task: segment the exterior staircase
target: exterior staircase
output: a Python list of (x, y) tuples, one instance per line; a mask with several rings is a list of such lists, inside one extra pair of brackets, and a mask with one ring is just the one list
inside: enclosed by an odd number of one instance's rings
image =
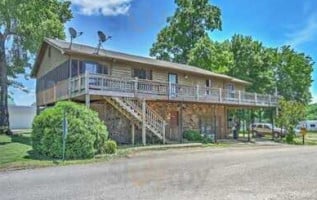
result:
[(152, 109), (143, 102), (135, 99), (129, 98), (110, 97), (104, 99), (132, 122), (140, 126), (145, 126), (145, 128), (149, 130), (156, 136), (165, 144), (166, 140), (165, 139), (165, 131), (166, 123), (163, 118)]

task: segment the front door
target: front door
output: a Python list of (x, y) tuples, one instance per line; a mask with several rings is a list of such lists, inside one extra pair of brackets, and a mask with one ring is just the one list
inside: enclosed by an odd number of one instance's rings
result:
[(175, 74), (169, 73), (168, 75), (169, 91), (169, 97), (176, 97), (177, 91), (176, 85), (177, 83), (177, 74)]
[(171, 111), (169, 115), (170, 115), (169, 124), (169, 139), (176, 140), (180, 139), (179, 138), (179, 112), (177, 111)]

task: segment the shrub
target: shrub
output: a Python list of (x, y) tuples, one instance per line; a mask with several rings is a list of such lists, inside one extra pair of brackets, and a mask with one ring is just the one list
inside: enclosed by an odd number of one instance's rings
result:
[(192, 130), (187, 130), (189, 131), (185, 131), (183, 137), (189, 141), (201, 141), (202, 139), (202, 137), (200, 133), (196, 131)]
[(33, 129), (31, 137), (33, 149), (39, 153), (39, 154), (47, 156), (51, 158), (62, 158), (62, 140), (63, 128), (62, 128), (64, 112), (65, 112), (68, 123), (68, 133), (66, 141), (66, 146), (65, 157), (70, 159), (87, 158), (91, 158), (97, 153), (101, 153), (104, 143), (108, 137), (108, 132), (106, 127), (98, 117), (97, 113), (89, 109), (82, 105), (71, 102), (58, 102), (54, 107), (46, 109), (36, 116), (33, 122)]
[(104, 144), (104, 153), (111, 154), (112, 154), (116, 153), (117, 145), (117, 143), (113, 140), (107, 140)]
[(294, 139), (295, 135), (293, 133), (289, 133), (287, 134), (285, 139), (288, 144), (293, 144), (294, 143)]
[(214, 139), (212, 135), (210, 134), (206, 134), (208, 135), (204, 135), (202, 138), (201, 142), (205, 144), (209, 143), (213, 143), (214, 141)]

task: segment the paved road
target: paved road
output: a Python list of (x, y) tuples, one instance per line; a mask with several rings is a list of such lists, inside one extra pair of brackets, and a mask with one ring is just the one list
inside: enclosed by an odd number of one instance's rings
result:
[(72, 199), (76, 200), (85, 199), (191, 199), (233, 199), (237, 200), (258, 199), (317, 199), (317, 147), (273, 146), (251, 147), (247, 147), (216, 149), (207, 148), (201, 149), (172, 150), (156, 152), (145, 152), (134, 155), (129, 158), (122, 159), (110, 162), (87, 165), (69, 166), (7, 172), (0, 172), (0, 200), (15, 199), (27, 200), (44, 199)]

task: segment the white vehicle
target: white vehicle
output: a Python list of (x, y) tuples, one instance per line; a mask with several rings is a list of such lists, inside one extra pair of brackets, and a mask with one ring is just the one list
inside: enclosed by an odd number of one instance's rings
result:
[(265, 135), (272, 135), (273, 132), (274, 136), (275, 137), (282, 137), (286, 135), (286, 130), (281, 128), (276, 127), (272, 127), (272, 124), (268, 123), (253, 123), (250, 127), (250, 129), (254, 135), (258, 136), (259, 137), (263, 137)]

